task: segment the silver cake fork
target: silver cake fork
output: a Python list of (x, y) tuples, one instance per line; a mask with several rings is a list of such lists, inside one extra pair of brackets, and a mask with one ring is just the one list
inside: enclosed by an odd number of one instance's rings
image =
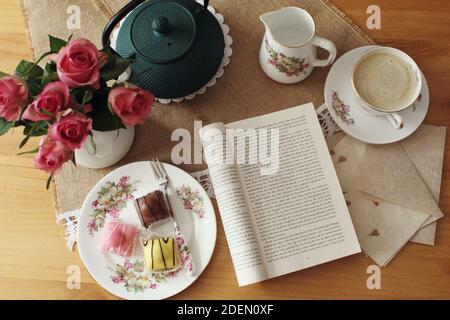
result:
[[(187, 244), (187, 241), (182, 233), (173, 213), (166, 191), (169, 183), (169, 179), (167, 173), (164, 168), (164, 167), (157, 158), (154, 160), (150, 161), (151, 168), (156, 179), (160, 189), (163, 193), (164, 198), (171, 212), (171, 215), (174, 223), (175, 233), (176, 235), (182, 237)], [(188, 253), (191, 257), (191, 264), (192, 268), (191, 270), (187, 270), (189, 275), (194, 276), (195, 274), (195, 269), (193, 261), (192, 256), (188, 248)]]
[(150, 161), (151, 167), (155, 176), (156, 179), (159, 186), (162, 187), (162, 191), (166, 191), (169, 182), (167, 173), (166, 172), (164, 168), (157, 158), (154, 160)]

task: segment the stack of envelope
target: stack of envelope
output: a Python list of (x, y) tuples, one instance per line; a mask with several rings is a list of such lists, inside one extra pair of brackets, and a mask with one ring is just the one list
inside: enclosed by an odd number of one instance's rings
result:
[(446, 128), (427, 125), (422, 125), (413, 135), (400, 142), (387, 145), (368, 145), (353, 138), (340, 133), (330, 138), (328, 142), (334, 165), (343, 191), (362, 250), (380, 266), (386, 266), (405, 245), (409, 241), (434, 246), (437, 222), (444, 215), (438, 206), (442, 174), (445, 144)]

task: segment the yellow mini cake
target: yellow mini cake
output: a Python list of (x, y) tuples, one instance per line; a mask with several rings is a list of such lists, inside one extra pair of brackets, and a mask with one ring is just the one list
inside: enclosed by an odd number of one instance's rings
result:
[(147, 269), (151, 272), (161, 272), (174, 270), (180, 266), (180, 260), (179, 255), (178, 246), (174, 237), (162, 237), (148, 240), (144, 242), (144, 253), (145, 261)]

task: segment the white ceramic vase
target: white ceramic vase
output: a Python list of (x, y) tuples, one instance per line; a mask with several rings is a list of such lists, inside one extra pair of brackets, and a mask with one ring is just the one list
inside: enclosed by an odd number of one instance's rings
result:
[(123, 129), (105, 132), (93, 131), (92, 139), (88, 139), (82, 148), (75, 151), (75, 158), (77, 165), (92, 169), (99, 169), (111, 166), (120, 161), (128, 152), (133, 144), (135, 133), (135, 126), (128, 126), (127, 129)]

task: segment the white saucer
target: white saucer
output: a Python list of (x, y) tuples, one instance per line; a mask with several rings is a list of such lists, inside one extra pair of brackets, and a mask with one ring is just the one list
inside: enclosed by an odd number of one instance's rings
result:
[(386, 116), (370, 116), (364, 111), (360, 105), (359, 99), (353, 91), (351, 83), (351, 75), (354, 63), (363, 53), (375, 46), (365, 46), (350, 51), (343, 55), (335, 62), (328, 75), (325, 85), (325, 102), (333, 119), (340, 128), (346, 133), (364, 142), (374, 144), (386, 144), (399, 141), (407, 137), (417, 130), (422, 123), (427, 113), (429, 105), (429, 92), (427, 83), (422, 72), (422, 89), (420, 98), (417, 100), (415, 106), (398, 113), (402, 116), (405, 126), (401, 129), (394, 128)]
[[(141, 224), (132, 200), (143, 196), (157, 188), (156, 180), (152, 172), (149, 162), (136, 162), (119, 168), (106, 175), (89, 193), (82, 207), (78, 223), (78, 249), (80, 256), (88, 271), (98, 284), (111, 293), (124, 299), (143, 300), (163, 299), (175, 295), (190, 286), (200, 275), (209, 263), (215, 247), (217, 230), (215, 212), (209, 197), (197, 180), (179, 168), (168, 164), (163, 164), (170, 181), (167, 191), (172, 210), (184, 237), (183, 241), (177, 241), (180, 248), (181, 257), (185, 267), (193, 263), (194, 269), (185, 268), (168, 276), (156, 276), (145, 271), (143, 251), (140, 245), (136, 245), (133, 255), (127, 259), (102, 250), (101, 245), (103, 232), (102, 221), (113, 219), (117, 219), (122, 223), (133, 225), (139, 228)], [(189, 246), (189, 250), (184, 246), (186, 242)], [(111, 210), (115, 210), (113, 217)]]

